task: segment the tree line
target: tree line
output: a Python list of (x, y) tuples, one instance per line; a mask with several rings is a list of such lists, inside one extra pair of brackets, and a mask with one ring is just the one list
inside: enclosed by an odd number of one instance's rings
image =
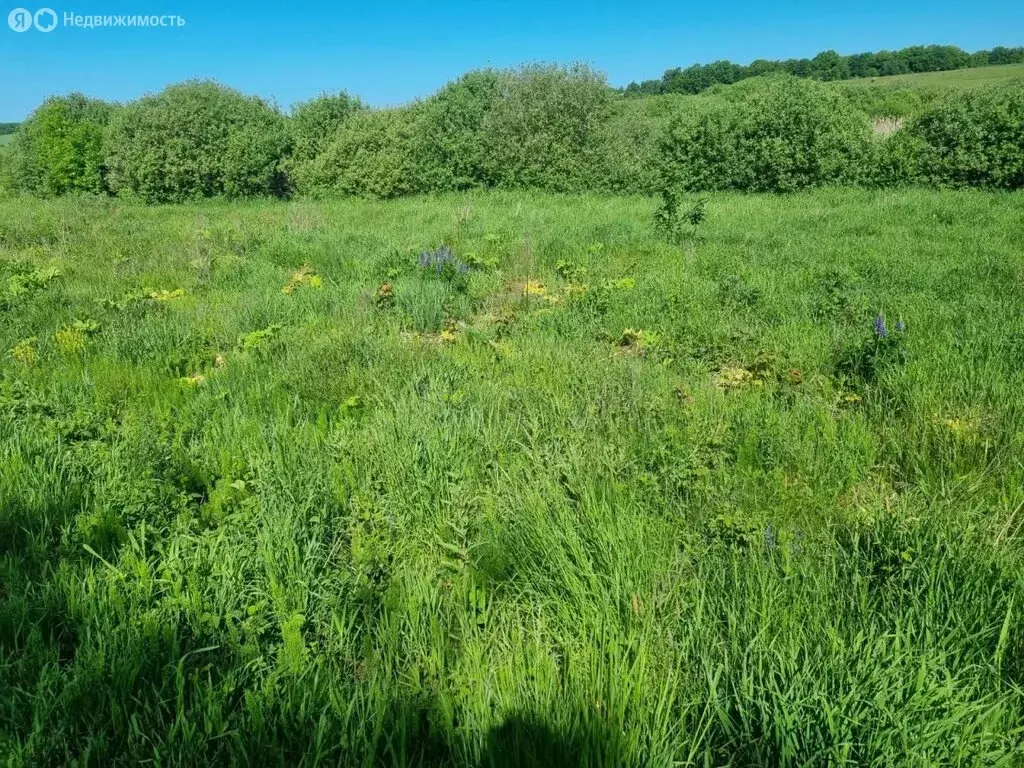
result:
[(651, 95), (672, 93), (697, 94), (717, 84), (732, 84), (748, 78), (779, 72), (798, 77), (828, 81), (941, 71), (1024, 62), (1024, 47), (1001, 47), (969, 53), (955, 46), (929, 45), (908, 47), (895, 51), (883, 51), (842, 56), (833, 50), (824, 51), (811, 58), (780, 60), (758, 59), (745, 66), (724, 60), (682, 68), (668, 69), (660, 79), (630, 83), (623, 91), (629, 95)]
[[(668, 187), (689, 190), (787, 191), (829, 184), (876, 186), (914, 184), (1024, 189), (1024, 79), (963, 92), (887, 86), (854, 87), (774, 73), (701, 95), (630, 99), (614, 92), (601, 75), (584, 66), (533, 65), (513, 70), (470, 72), (428, 98), (400, 108), (372, 109), (345, 92), (323, 95), (283, 113), (273, 104), (210, 81), (188, 81), (126, 104), (111, 104), (77, 94), (48, 98), (19, 128), (11, 145), (0, 152), (0, 190), (46, 196), (80, 193), (114, 195), (149, 203), (173, 203), (220, 196), (232, 198), (349, 195), (381, 198), (482, 188), (521, 188), (563, 192), (655, 195)], [(900, 116), (903, 125), (891, 137), (874, 132), (870, 115)]]

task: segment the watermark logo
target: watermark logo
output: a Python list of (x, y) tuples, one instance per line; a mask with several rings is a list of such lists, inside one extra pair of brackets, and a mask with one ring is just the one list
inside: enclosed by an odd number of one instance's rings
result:
[(15, 8), (9, 13), (8, 20), (9, 27), (16, 32), (23, 32), (28, 30), (31, 26), (32, 14), (28, 10), (21, 8)]
[(34, 13), (26, 8), (16, 8), (8, 14), (8, 25), (14, 32), (25, 32), (34, 27), (41, 32), (49, 32), (54, 30), (58, 24), (57, 13), (51, 8), (41, 8)]
[[(107, 15), (77, 14), (73, 12), (64, 12), (62, 18), (63, 26), (88, 29), (102, 27), (184, 27), (185, 19), (177, 14), (167, 15)], [(8, 14), (8, 25), (15, 32), (25, 32), (33, 28), (41, 32), (50, 32), (57, 28), (60, 20), (56, 11), (50, 8), (42, 8), (34, 12), (25, 8), (15, 8)]]
[(33, 21), (35, 28), (41, 32), (49, 32), (56, 28), (57, 24), (57, 16), (55, 11), (49, 8), (43, 8), (36, 11), (33, 17)]

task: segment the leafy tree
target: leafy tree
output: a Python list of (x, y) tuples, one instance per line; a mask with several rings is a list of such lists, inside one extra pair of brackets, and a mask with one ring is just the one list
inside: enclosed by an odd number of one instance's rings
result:
[(754, 77), (766, 75), (774, 72), (781, 71), (781, 65), (777, 62), (763, 59), (759, 59), (752, 62), (749, 66), (745, 68), (744, 77)]
[(1024, 62), (1024, 47), (1010, 48), (999, 46), (989, 51), (989, 64), (994, 65), (1004, 65)]
[(812, 76), (818, 79), (829, 81), (846, 79), (850, 77), (850, 66), (848, 58), (840, 56), (835, 50), (828, 50), (820, 53), (811, 60)]

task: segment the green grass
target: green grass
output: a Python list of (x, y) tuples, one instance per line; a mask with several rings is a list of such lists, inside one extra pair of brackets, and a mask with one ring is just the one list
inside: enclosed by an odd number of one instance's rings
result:
[(870, 78), (861, 78), (842, 81), (847, 84), (855, 85), (888, 84), (968, 88), (1001, 82), (1010, 79), (1024, 77), (1024, 63), (970, 68), (956, 70)]
[(6, 145), (10, 144), (14, 137), (14, 134), (5, 134), (0, 136), (0, 147), (6, 146)]
[[(1024, 497), (1023, 196), (960, 192), (831, 190), (791, 196), (711, 196), (698, 239), (668, 244), (652, 230), (653, 201), (508, 193), (375, 202), (221, 203), (145, 208), (108, 200), (0, 201), (0, 350), (0, 752), (17, 764), (464, 764), (1010, 766), (1021, 758), (1024, 652), (1021, 528)], [(417, 253), (446, 241), (474, 270), (437, 277), (417, 266)], [(878, 340), (872, 322), (884, 312), (891, 336)]]

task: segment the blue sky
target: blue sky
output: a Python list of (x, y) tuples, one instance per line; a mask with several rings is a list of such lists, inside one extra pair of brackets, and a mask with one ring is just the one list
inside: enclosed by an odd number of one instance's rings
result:
[[(190, 77), (210, 77), (244, 91), (275, 99), (284, 107), (326, 91), (348, 90), (374, 105), (398, 104), (429, 94), (464, 71), (489, 65), (501, 67), (530, 61), (585, 62), (606, 73), (613, 86), (660, 76), (666, 68), (725, 58), (742, 63), (755, 59), (809, 56), (828, 47), (847, 53), (931, 43), (955, 44), (969, 50), (1024, 43), (1024, 1), (1016, 0), (862, 0), (858, 2), (807, 2), (636, 0), (630, 2), (576, 1), (465, 2), (299, 2), (274, 4), (163, 0), (159, 3), (45, 0), (59, 15), (178, 14), (187, 21), (183, 28), (88, 29), (59, 27), (51, 33), (12, 31), (5, 23), (0, 28), (0, 121), (20, 120), (47, 95), (78, 90), (92, 96), (123, 101)], [(0, 19), (16, 6), (38, 10), (38, 0), (8, 0)]]

